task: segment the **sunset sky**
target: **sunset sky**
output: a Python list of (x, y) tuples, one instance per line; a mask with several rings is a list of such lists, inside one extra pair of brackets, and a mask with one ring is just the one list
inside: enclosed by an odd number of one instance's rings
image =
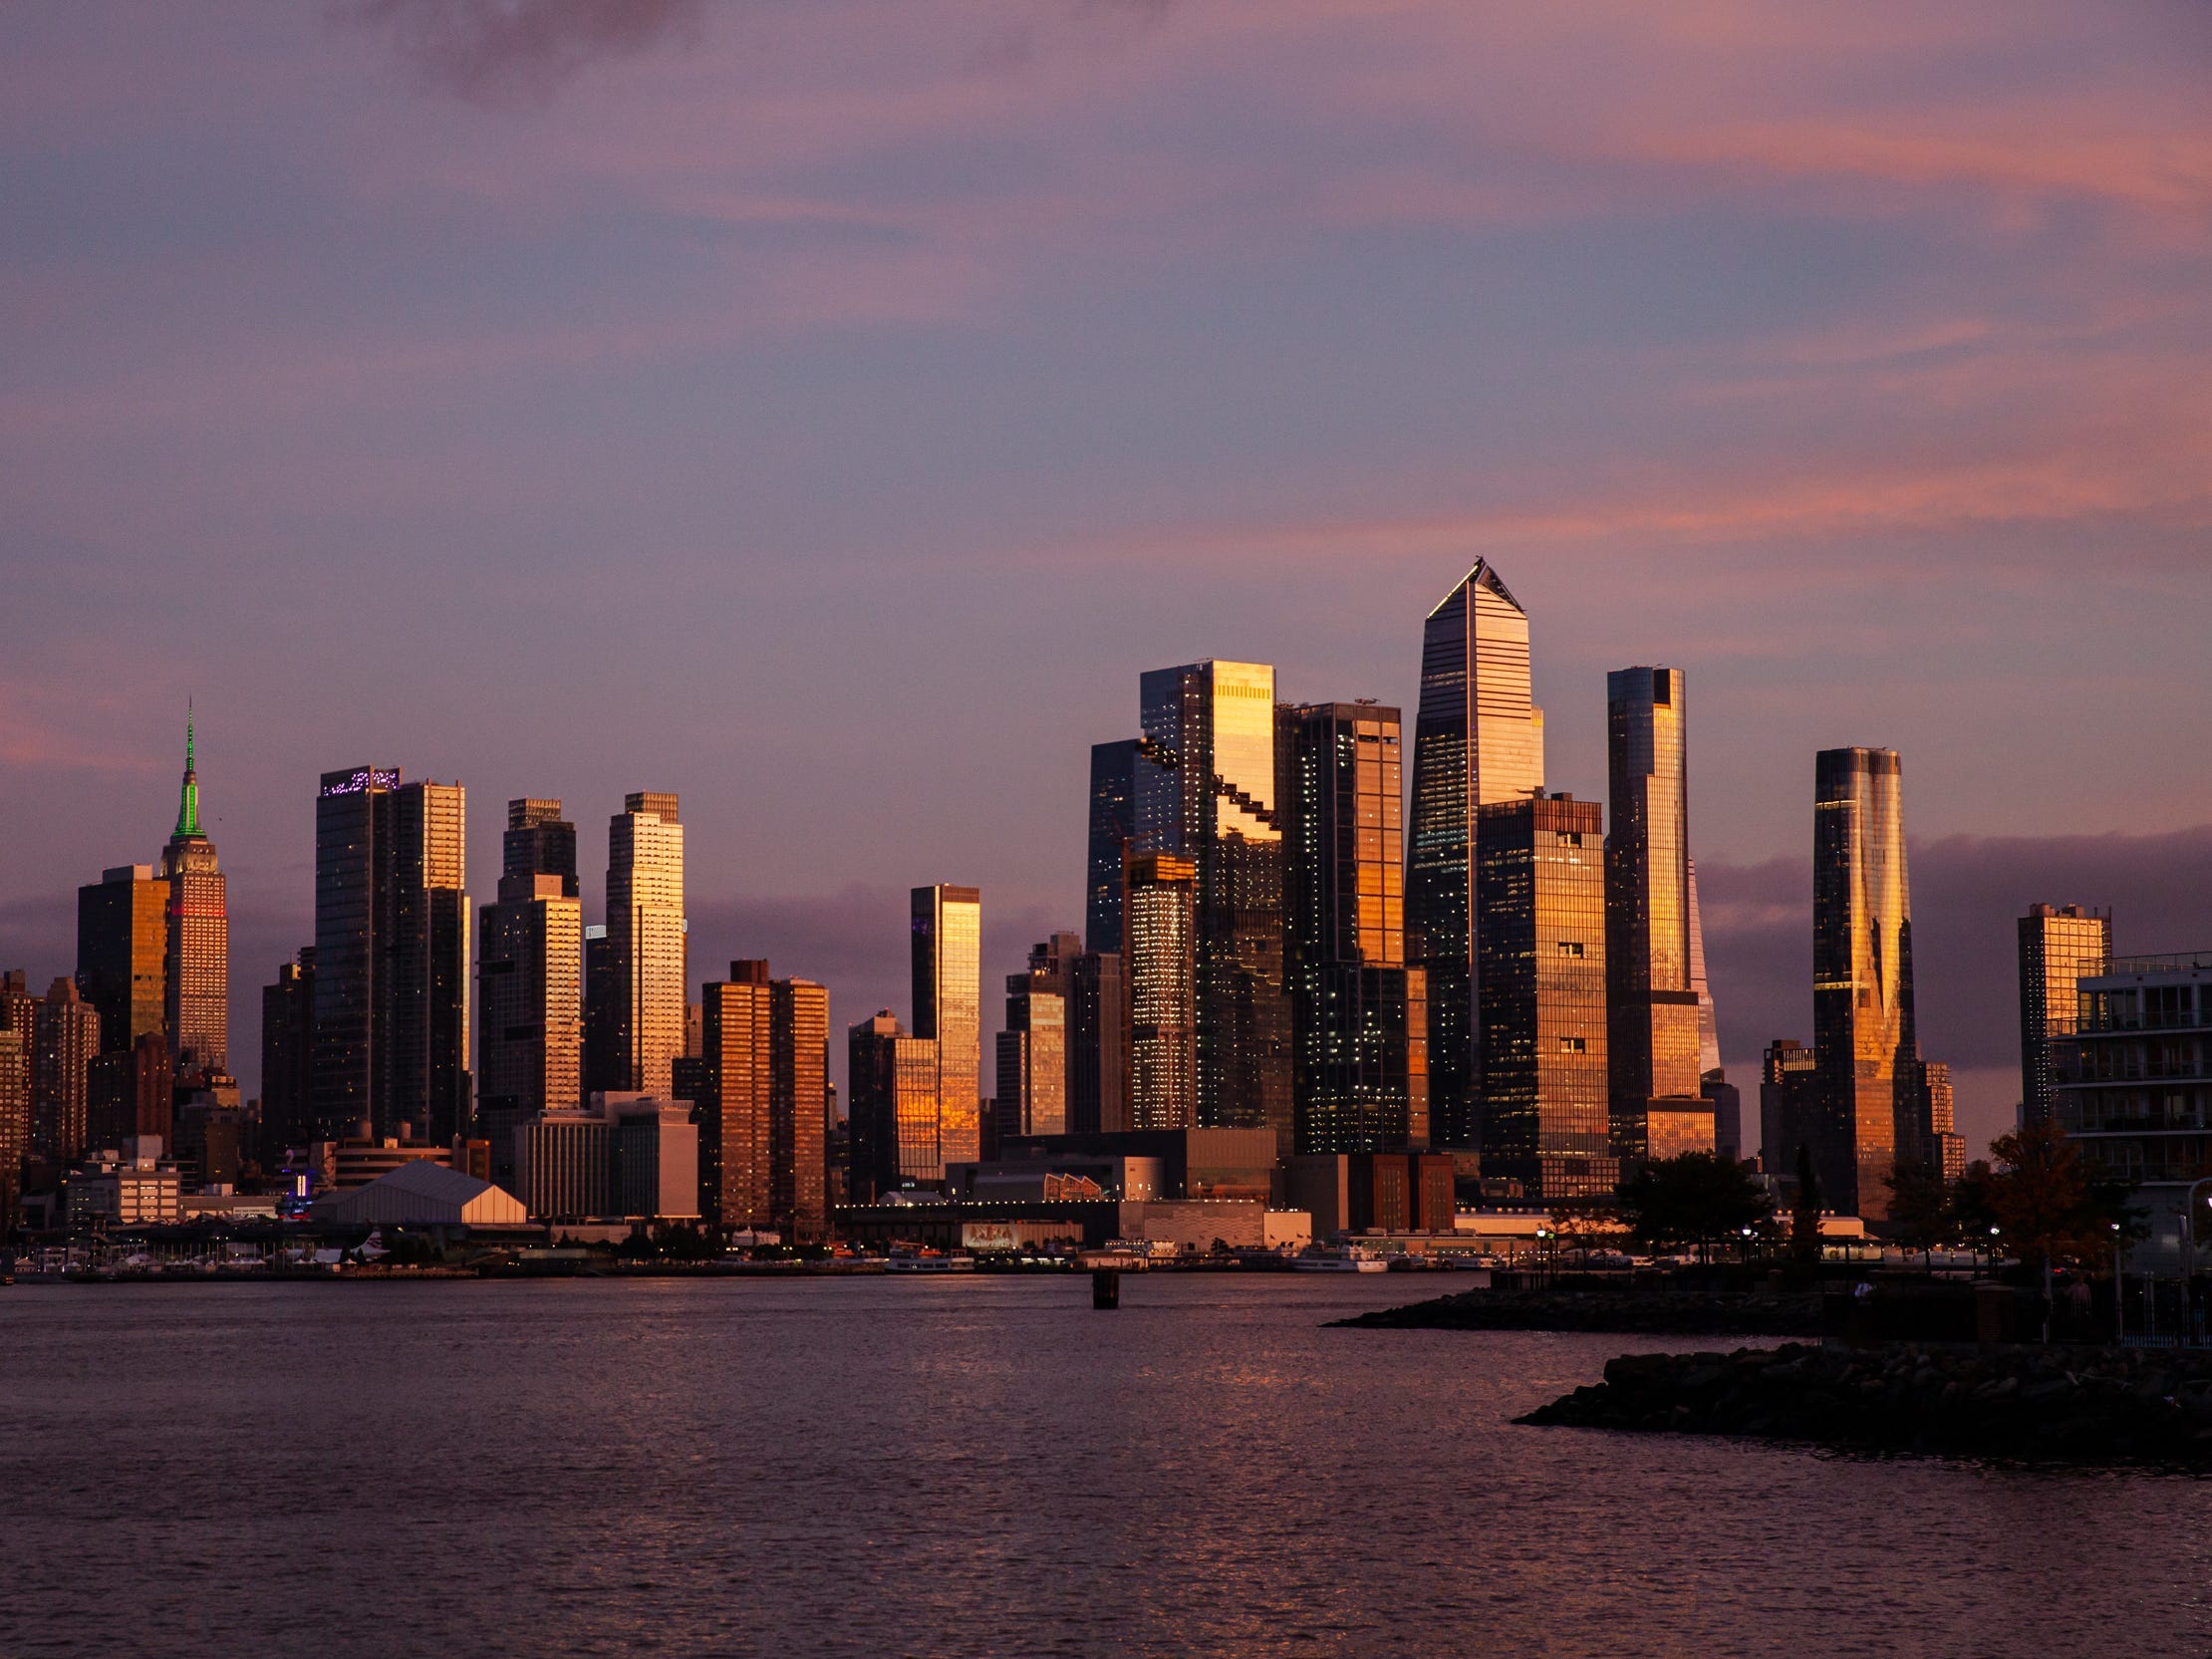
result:
[(1768, 1037), (1809, 1037), (1812, 750), (1863, 742), (1904, 752), (1924, 1048), (1961, 1066), (1962, 1128), (1979, 1150), (2017, 1098), (2011, 917), (2032, 900), (2112, 904), (2123, 952), (2212, 946), (2212, 15), (2203, 3), (1497, 6), (1302, 0), (374, 0), (234, 6), (85, 3), (0, 8), (0, 956), (44, 984), (72, 967), (75, 888), (112, 864), (152, 861), (173, 817), (186, 695), (199, 709), (202, 798), (231, 884), (234, 1068), (256, 1089), (259, 987), (311, 933), (315, 774), (371, 761), (469, 786), (471, 892), (491, 898), (506, 798), (558, 794), (579, 826), (588, 919), (597, 920), (609, 817), (629, 788), (678, 790), (688, 828), (695, 978), (736, 954), (830, 983), (834, 1028), (905, 1002), (905, 888), (942, 879), (983, 890), (986, 1005), (1030, 939), (1080, 923), (1086, 746), (1134, 729), (1139, 671), (1212, 656), (1272, 662), (1290, 698), (1380, 697), (1412, 710), (1422, 615), (1482, 555), (1529, 608), (1553, 787), (1604, 794), (1604, 670), (1661, 661), (1689, 674), (1693, 818), (1728, 1064), (1749, 1085)]

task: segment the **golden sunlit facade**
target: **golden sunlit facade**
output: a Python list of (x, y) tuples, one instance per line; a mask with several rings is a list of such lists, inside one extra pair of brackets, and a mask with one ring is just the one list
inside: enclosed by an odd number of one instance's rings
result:
[(980, 1157), (980, 1031), (981, 1025), (979, 893), (975, 888), (942, 885), (913, 889), (909, 906), (915, 1037), (934, 1043), (938, 1073), (934, 1091), (939, 1117), (935, 1163), (941, 1180), (945, 1163), (974, 1161)]
[(699, 1137), (700, 1214), (711, 1224), (727, 1229), (766, 1228), (773, 1224), (772, 1144), (773, 998), (765, 962), (732, 962), (729, 980), (702, 985), (703, 1051), (706, 1098), (696, 1103)]
[(1814, 1037), (1821, 1079), (1820, 1119), (1812, 1151), (1826, 1203), (1841, 1213), (1876, 1219), (1886, 1218), (1888, 1191), (1883, 1179), (1893, 1173), (1901, 1148), (1917, 1140), (1919, 1078), (1913, 1004), (1910, 906), (1903, 819), (1900, 757), (1893, 750), (1855, 747), (1821, 751), (1816, 757), (1814, 880)]
[(611, 819), (607, 899), (611, 1067), (615, 1087), (661, 1095), (672, 1093), (672, 1061), (686, 1052), (688, 957), (683, 826), (675, 793), (643, 791), (627, 795), (625, 810)]
[(141, 1035), (166, 1035), (167, 885), (147, 864), (107, 868), (101, 882), (79, 888), (77, 940), (77, 979), (87, 999), (101, 1012), (101, 1052), (129, 1052)]
[(1138, 849), (1188, 859), (1196, 870), (1195, 991), (1197, 1122), (1203, 1127), (1271, 1129), (1285, 1154), (1292, 1146), (1289, 1027), (1283, 972), (1281, 836), (1276, 806), (1275, 675), (1269, 665), (1211, 660), (1143, 674), (1136, 815)]
[(160, 860), (159, 877), (168, 887), (163, 972), (164, 1016), (172, 1058), (215, 1073), (227, 1072), (228, 939), (225, 883), (214, 846), (201, 829), (196, 773), (194, 728), (188, 717), (186, 754), (177, 821)]
[(2022, 1058), (2021, 1122), (2024, 1126), (2051, 1120), (2055, 1087), (2053, 1041), (2073, 1035), (2077, 1009), (2079, 980), (2104, 973), (2112, 958), (2111, 915), (2075, 905), (2058, 907), (2038, 903), (2018, 922)]

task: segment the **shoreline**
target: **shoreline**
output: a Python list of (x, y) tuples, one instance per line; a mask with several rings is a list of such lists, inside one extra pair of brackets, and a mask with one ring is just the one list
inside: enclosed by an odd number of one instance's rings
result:
[(1806, 1337), (1820, 1334), (1822, 1316), (1821, 1297), (1816, 1291), (1722, 1292), (1677, 1290), (1637, 1291), (1590, 1288), (1531, 1290), (1495, 1290), (1479, 1288), (1333, 1321), (1339, 1327), (1385, 1329), (1550, 1331), (1653, 1335)]
[(1716, 1353), (1626, 1355), (1607, 1362), (1602, 1382), (1580, 1388), (1514, 1421), (1527, 1426), (1724, 1436), (1810, 1446), (1838, 1452), (2212, 1471), (2212, 1352), (2126, 1348), (2009, 1347), (1990, 1352), (1909, 1342), (1846, 1350), (1791, 1343), (1779, 1347)]

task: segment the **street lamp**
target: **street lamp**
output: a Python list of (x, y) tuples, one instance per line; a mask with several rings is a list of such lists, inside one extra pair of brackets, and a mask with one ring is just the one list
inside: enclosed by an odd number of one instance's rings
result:
[(2124, 1313), (2122, 1271), (2122, 1241), (2120, 1224), (2115, 1221), (2109, 1225), (2113, 1235), (2114, 1272), (2115, 1344), (2124, 1343)]

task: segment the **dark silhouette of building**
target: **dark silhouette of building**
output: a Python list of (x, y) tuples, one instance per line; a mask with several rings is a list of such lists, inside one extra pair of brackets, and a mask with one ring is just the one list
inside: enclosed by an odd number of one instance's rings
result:
[(262, 1133), (271, 1155), (279, 1156), (288, 1149), (304, 1148), (317, 1137), (313, 1109), (312, 1026), (314, 1006), (315, 951), (312, 946), (301, 948), (295, 961), (280, 965), (276, 980), (262, 989), (261, 1079)]
[(1089, 952), (1118, 956), (1122, 948), (1123, 859), (1136, 834), (1136, 792), (1140, 742), (1134, 738), (1092, 745), (1087, 836), (1087, 894), (1084, 947)]
[(155, 878), (151, 865), (132, 865), (106, 869), (101, 883), (79, 887), (76, 981), (85, 996), (101, 1013), (101, 1053), (129, 1051), (141, 1033), (165, 1033), (168, 883)]
[(469, 1124), (468, 1018), (468, 907), (464, 881), (465, 799), (461, 784), (404, 783), (397, 769), (361, 767), (322, 774), (317, 813), (317, 908), (313, 1037), (314, 1113), (320, 1134), (333, 1139), (365, 1119), (379, 1138), (397, 1135), (403, 1125), (418, 1141), (447, 1146)]

